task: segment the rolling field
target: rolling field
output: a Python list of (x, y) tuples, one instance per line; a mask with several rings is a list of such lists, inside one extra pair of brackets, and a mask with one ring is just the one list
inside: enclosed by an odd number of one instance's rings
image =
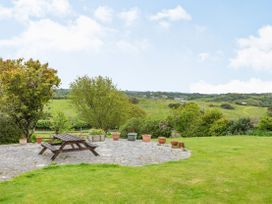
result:
[(57, 166), (54, 165), (43, 169), (30, 172), (16, 178), (10, 181), (0, 183), (0, 203), (118, 203), (213, 203), (272, 203), (272, 192), (271, 185), (272, 181), (271, 172), (272, 168), (271, 157), (272, 151), (271, 147), (272, 143), (272, 138), (266, 137), (242, 136), (228, 136), (224, 137), (180, 138), (192, 152), (192, 157), (187, 160), (184, 160), (156, 165), (149, 165), (141, 167), (129, 167), (113, 165), (95, 165), (83, 164), (79, 165)]
[[(249, 106), (243, 106), (234, 104), (230, 104), (236, 109), (230, 110), (223, 109), (219, 107), (221, 103), (211, 103), (200, 101), (191, 101), (198, 103), (201, 108), (206, 109), (218, 109), (224, 114), (226, 118), (231, 119), (237, 119), (241, 117), (249, 117), (253, 119), (253, 120), (257, 120), (265, 114), (267, 109), (263, 107)], [(163, 119), (167, 117), (171, 113), (171, 109), (168, 106), (169, 103), (175, 103), (177, 102), (172, 100), (158, 99), (141, 99), (139, 105), (141, 107), (146, 111), (148, 118), (155, 119)], [(61, 111), (65, 113), (69, 117), (74, 118), (72, 117), (77, 117), (77, 113), (75, 109), (71, 104), (69, 100), (52, 100), (47, 107), (46, 111), (53, 113), (57, 111)], [(212, 104), (216, 107), (209, 107), (210, 104)]]

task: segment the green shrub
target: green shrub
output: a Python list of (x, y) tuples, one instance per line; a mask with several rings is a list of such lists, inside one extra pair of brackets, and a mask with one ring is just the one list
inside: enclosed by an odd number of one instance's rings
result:
[(71, 127), (76, 130), (87, 129), (91, 128), (91, 127), (88, 123), (77, 118), (75, 120), (74, 118), (71, 122)]
[(272, 117), (268, 116), (264, 116), (266, 117), (262, 117), (260, 121), (259, 120), (258, 129), (262, 130), (271, 131), (272, 131)]
[(232, 121), (229, 128), (230, 133), (234, 135), (246, 134), (247, 132), (253, 128), (253, 125), (251, 120), (249, 119), (251, 118), (241, 118), (236, 121)]
[(210, 134), (210, 129), (215, 122), (223, 118), (223, 114), (218, 110), (214, 109), (210, 109), (203, 113), (202, 118), (201, 116), (201, 121), (198, 132), (198, 136), (209, 136)]
[(22, 134), (22, 132), (10, 118), (2, 114), (0, 114), (0, 144), (18, 143), (19, 140)]
[(221, 108), (229, 110), (235, 109), (231, 104), (227, 103), (224, 103), (220, 105)]
[(36, 125), (36, 129), (46, 130), (50, 130), (52, 125), (51, 122), (51, 120), (45, 119), (41, 119), (43, 120), (39, 120)]
[(202, 112), (201, 111), (198, 105), (194, 103), (187, 103), (185, 104), (184, 104), (179, 108), (174, 111), (172, 116), (169, 117), (169, 120), (171, 124), (177, 131), (181, 132), (183, 136), (193, 136), (193, 135), (195, 132), (195, 128), (198, 127), (201, 121)]
[(130, 132), (134, 132), (138, 133), (138, 137), (141, 133), (143, 122), (144, 120), (141, 118), (132, 118), (128, 120), (125, 124), (121, 126), (119, 130), (121, 134), (121, 137), (126, 138), (128, 133)]
[(145, 120), (142, 126), (141, 133), (142, 134), (151, 134), (153, 138), (156, 138), (160, 136), (169, 137), (171, 136), (172, 128), (172, 127), (168, 121), (149, 120)]
[(89, 132), (90, 135), (105, 135), (105, 131), (101, 129), (91, 129)]
[(71, 125), (69, 121), (63, 112), (58, 112), (54, 114), (52, 118), (51, 123), (52, 124), (51, 129), (55, 131), (56, 134), (62, 133), (71, 129)]
[(224, 118), (220, 118), (220, 119), (215, 121), (211, 126), (209, 130), (209, 135), (214, 136), (219, 136), (228, 135), (229, 133), (230, 122), (226, 119)]

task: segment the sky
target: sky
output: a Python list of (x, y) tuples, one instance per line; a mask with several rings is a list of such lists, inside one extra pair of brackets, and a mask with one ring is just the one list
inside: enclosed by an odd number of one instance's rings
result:
[(179, 0), (155, 0), (105, 0), (101, 1), (93, 0), (0, 0), (0, 57), (6, 59), (11, 58), (38, 59), (44, 63), (48, 62), (50, 67), (57, 69), (62, 82), (61, 87), (66, 88), (78, 77), (86, 75), (93, 77), (100, 75), (110, 77), (119, 89), (141, 91), (169, 91), (195, 93), (258, 93), (272, 92), (272, 0), (220, 0)]

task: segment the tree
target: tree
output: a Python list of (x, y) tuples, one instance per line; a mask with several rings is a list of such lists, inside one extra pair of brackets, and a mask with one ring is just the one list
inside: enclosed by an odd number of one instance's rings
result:
[(53, 116), (51, 122), (52, 126), (51, 124), (51, 129), (55, 131), (56, 134), (63, 133), (68, 130), (71, 129), (71, 124), (63, 112), (56, 112)]
[(53, 94), (53, 90), (59, 85), (60, 81), (57, 75), (57, 71), (53, 69), (48, 67), (48, 64), (41, 64), (37, 59), (36, 61), (31, 59), (27, 61), (22, 60), (24, 59), (10, 60), (6, 60), (0, 59), (0, 107), (1, 111), (7, 114), (13, 119), (15, 123), (22, 131), (23, 136), (30, 140), (37, 122), (41, 117), (43, 113), (43, 109), (45, 104), (52, 98)]
[(116, 88), (111, 79), (102, 77), (91, 78), (87, 76), (79, 77), (76, 81), (71, 84), (71, 92), (70, 96), (73, 103), (79, 112), (82, 119), (89, 123), (93, 127), (102, 129), (106, 131), (113, 128), (117, 128), (127, 120), (128, 118), (133, 117), (133, 113), (132, 109), (137, 110), (136, 113), (140, 117), (143, 113), (143, 111), (139, 111), (139, 108), (136, 108), (136, 106), (130, 103), (128, 97)]

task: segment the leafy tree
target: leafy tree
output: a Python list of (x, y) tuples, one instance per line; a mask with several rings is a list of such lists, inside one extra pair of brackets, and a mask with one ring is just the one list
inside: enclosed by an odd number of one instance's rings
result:
[(202, 112), (199, 107), (196, 103), (187, 103), (185, 104), (184, 104), (179, 108), (174, 111), (172, 116), (168, 119), (170, 120), (173, 127), (180, 132), (181, 132), (182, 136), (198, 136), (199, 125), (201, 124), (201, 117), (203, 113)]
[(58, 112), (54, 114), (53, 115), (51, 122), (51, 129), (54, 130), (56, 134), (63, 133), (66, 131), (70, 130), (71, 128), (71, 124), (68, 119), (63, 112)]
[(213, 136), (217, 136), (228, 135), (229, 133), (229, 128), (231, 124), (227, 119), (223, 118), (216, 120), (211, 126), (209, 130), (209, 135)]
[(93, 127), (102, 129), (106, 131), (113, 128), (118, 128), (121, 124), (125, 123), (127, 119), (134, 116), (133, 107), (135, 111), (137, 108), (136, 114), (140, 117), (143, 113), (142, 109), (141, 111), (134, 105), (130, 103), (128, 97), (124, 95), (121, 91), (119, 91), (113, 83), (112, 80), (106, 77), (105, 78), (100, 76), (99, 77), (91, 78), (87, 76), (83, 77), (79, 77), (76, 81), (71, 84), (71, 96), (72, 102), (75, 106), (79, 112), (82, 119), (89, 123)]
[(48, 64), (41, 64), (38, 60), (36, 61), (31, 59), (27, 61), (23, 61), (23, 59), (11, 60), (6, 60), (0, 59), (0, 110), (10, 116), (15, 123), (22, 131), (23, 136), (30, 140), (37, 122), (41, 118), (43, 111), (44, 105), (50, 100), (53, 95), (53, 90), (59, 85), (60, 81), (57, 75), (57, 71), (48, 67)]

